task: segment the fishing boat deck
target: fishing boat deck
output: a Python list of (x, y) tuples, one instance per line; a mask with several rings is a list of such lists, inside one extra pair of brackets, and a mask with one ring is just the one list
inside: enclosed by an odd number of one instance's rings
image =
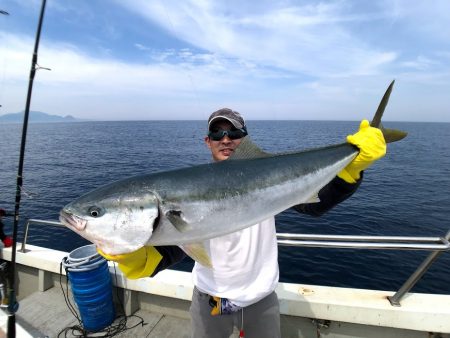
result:
[[(67, 328), (73, 327), (79, 324), (78, 321), (69, 310), (64, 300), (64, 296), (60, 287), (56, 286), (44, 292), (39, 291), (32, 294), (20, 302), (20, 306), (16, 316), (17, 323), (27, 331), (31, 337), (57, 337), (61, 333), (60, 337), (73, 337), (70, 330), (66, 336), (63, 331)], [(116, 337), (159, 337), (163, 338), (168, 337), (190, 337), (190, 321), (189, 319), (172, 316), (140, 309), (132, 316), (127, 318), (126, 326), (130, 328), (118, 334)], [(118, 325), (121, 318), (117, 318), (113, 325)], [(139, 324), (142, 318), (144, 325)]]
[[(352, 289), (287, 283), (279, 283), (277, 291), (280, 302), (282, 336), (295, 338), (323, 336), (341, 338), (345, 337), (428, 338), (450, 338), (450, 295), (408, 293), (401, 303), (400, 307), (392, 306), (386, 297), (394, 295), (393, 291)], [(17, 251), (17, 297), (19, 301), (19, 308), (16, 314), (17, 328), (17, 337), (57, 337), (61, 330), (79, 324), (67, 307), (61, 287), (61, 282), (65, 291), (65, 272), (60, 270), (61, 259), (69, 253), (30, 245), (25, 252)], [(144, 278), (136, 280), (128, 280), (111, 264), (110, 272), (114, 286), (115, 302), (122, 304), (126, 313), (142, 317), (146, 325), (141, 325), (121, 333), (118, 337), (190, 337), (189, 307), (193, 288), (191, 273), (167, 270), (161, 272), (153, 278)], [(5, 336), (7, 320), (6, 316), (0, 310), (0, 338)], [(9, 261), (11, 257), (11, 248), (0, 249), (0, 258)], [(138, 317), (130, 317), (127, 327), (138, 323)], [(59, 336), (63, 337), (75, 337), (70, 331)], [(232, 337), (238, 337), (237, 332)]]
[[(38, 291), (28, 296), (20, 302), (20, 307), (16, 314), (17, 330), (16, 336), (22, 338), (35, 337), (76, 337), (81, 332), (69, 330), (70, 328), (79, 324), (77, 320), (69, 310), (64, 300), (63, 292), (60, 286), (55, 286), (45, 291)], [(153, 311), (146, 309), (140, 309), (127, 319), (126, 327), (130, 328), (114, 336), (117, 337), (137, 337), (180, 338), (191, 337), (189, 319), (175, 315)], [(450, 334), (437, 334), (405, 330), (397, 330), (393, 333), (390, 329), (376, 328), (370, 325), (365, 325), (359, 329), (351, 328), (344, 323), (321, 323), (318, 321), (320, 325), (323, 325), (322, 330), (317, 330), (307, 322), (298, 322), (295, 330), (284, 330), (283, 337), (319, 337), (323, 336), (338, 337), (366, 337), (373, 338), (382, 336), (388, 338), (404, 338), (427, 337), (439, 338), (450, 337)], [(6, 321), (0, 318), (0, 337), (7, 337), (2, 331), (6, 332)], [(334, 324), (336, 329), (339, 325), (339, 334), (328, 332)], [(237, 328), (229, 338), (235, 338), (239, 336)], [(103, 336), (104, 332), (88, 335), (92, 337)], [(282, 325), (292, 325), (282, 318)], [(119, 325), (120, 317), (112, 325)], [(64, 332), (65, 328), (69, 331)]]

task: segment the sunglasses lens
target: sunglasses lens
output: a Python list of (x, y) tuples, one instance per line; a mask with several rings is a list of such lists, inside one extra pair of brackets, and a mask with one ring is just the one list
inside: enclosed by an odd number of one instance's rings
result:
[(239, 139), (245, 136), (245, 133), (241, 130), (233, 130), (228, 132), (228, 135), (230, 139)]
[(231, 140), (239, 139), (247, 135), (246, 131), (241, 129), (237, 130), (224, 130), (210, 131), (208, 136), (213, 140), (216, 141), (220, 141), (226, 134)]
[(224, 136), (224, 133), (220, 131), (221, 132), (213, 132), (215, 133), (211, 132), (209, 135), (209, 136), (212, 140), (217, 141), (221, 140)]

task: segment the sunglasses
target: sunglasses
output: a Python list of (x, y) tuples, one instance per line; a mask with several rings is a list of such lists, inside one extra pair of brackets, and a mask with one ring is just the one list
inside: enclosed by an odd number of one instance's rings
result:
[(242, 138), (247, 135), (247, 131), (244, 129), (228, 130), (224, 130), (221, 129), (217, 130), (211, 131), (207, 134), (209, 138), (215, 141), (220, 141), (225, 135), (229, 137), (229, 138), (233, 140)]

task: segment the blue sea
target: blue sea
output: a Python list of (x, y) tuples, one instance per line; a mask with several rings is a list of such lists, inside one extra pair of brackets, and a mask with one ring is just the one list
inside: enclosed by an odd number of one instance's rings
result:
[[(35, 123), (29, 124), (24, 167), (19, 241), (22, 241), (25, 221), (32, 218), (57, 221), (60, 209), (78, 196), (104, 184), (134, 175), (179, 168), (209, 162), (210, 154), (203, 141), (206, 125), (204, 121), (134, 121), (124, 122)], [(289, 211), (276, 216), (278, 232), (359, 235), (412, 236), (443, 236), (450, 230), (450, 123), (414, 123), (386, 122), (385, 127), (401, 129), (410, 132), (406, 139), (389, 145), (387, 155), (367, 170), (362, 186), (353, 196), (319, 219)], [(429, 252), (418, 251), (335, 249), (293, 247), (280, 247), (280, 281), (333, 286), (397, 290), (427, 256)], [(274, 152), (309, 148), (343, 142), (346, 135), (357, 130), (358, 122), (308, 121), (248, 121), (248, 127), (253, 140), (263, 148)], [(0, 124), (0, 207), (14, 211), (17, 169), (22, 128), (22, 124)], [(69, 251), (88, 243), (69, 229), (35, 225), (30, 230), (28, 243)], [(444, 252), (414, 288), (414, 292), (424, 292), (450, 294), (450, 252)], [(175, 267), (188, 272), (192, 266), (192, 261), (187, 259)], [(11, 233), (12, 218), (6, 218), (6, 232)]]

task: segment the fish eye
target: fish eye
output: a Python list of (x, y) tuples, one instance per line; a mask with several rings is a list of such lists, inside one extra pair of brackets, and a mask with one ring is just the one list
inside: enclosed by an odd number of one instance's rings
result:
[(103, 213), (101, 208), (94, 206), (93, 206), (88, 209), (89, 216), (94, 217), (94, 218), (102, 216)]

